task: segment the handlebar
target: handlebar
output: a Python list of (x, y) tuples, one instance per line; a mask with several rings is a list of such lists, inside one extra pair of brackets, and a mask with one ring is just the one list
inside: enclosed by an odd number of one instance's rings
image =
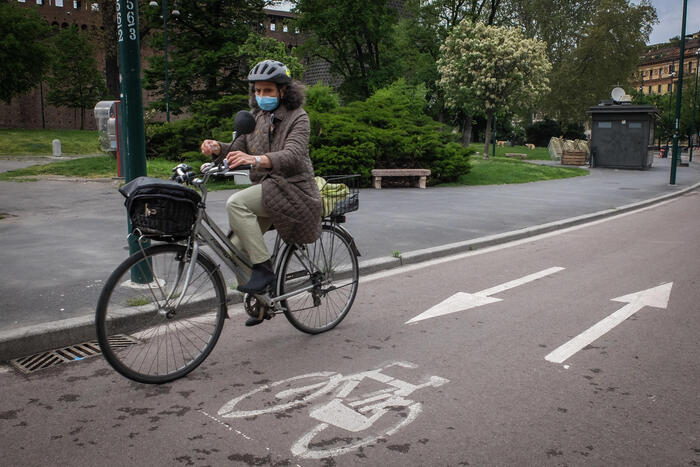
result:
[[(186, 164), (179, 164), (171, 170), (172, 174), (170, 178), (180, 184), (191, 184), (197, 175), (192, 167)], [(223, 159), (217, 163), (212, 163), (210, 167), (204, 169), (201, 173), (205, 175), (204, 183), (210, 176), (215, 175), (224, 174), (231, 170), (248, 170), (253, 167), (249, 164), (238, 165), (235, 169), (229, 169), (224, 160)]]

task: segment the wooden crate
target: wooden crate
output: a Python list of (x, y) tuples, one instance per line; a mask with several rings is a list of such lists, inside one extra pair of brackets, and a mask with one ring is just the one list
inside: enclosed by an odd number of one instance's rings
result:
[(579, 166), (586, 165), (586, 151), (562, 151), (561, 164), (564, 165), (577, 165)]

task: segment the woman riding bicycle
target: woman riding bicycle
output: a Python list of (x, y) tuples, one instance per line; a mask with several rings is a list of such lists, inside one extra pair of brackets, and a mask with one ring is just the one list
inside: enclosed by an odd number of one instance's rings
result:
[[(310, 127), (309, 117), (302, 107), (305, 98), (304, 85), (293, 79), (287, 67), (281, 62), (266, 60), (255, 65), (249, 73), (250, 91), (250, 104), (256, 123), (253, 133), (240, 136), (231, 144), (206, 139), (201, 146), (202, 153), (216, 158), (223, 154), (230, 169), (245, 164), (251, 164), (250, 178), (254, 185), (233, 194), (227, 201), (227, 209), (234, 245), (248, 254), (253, 266), (250, 282), (237, 288), (244, 293), (262, 293), (274, 282), (273, 266), (270, 260), (271, 256), (262, 236), (273, 224), (286, 243), (313, 243), (321, 234), (321, 200), (308, 150)], [(249, 326), (259, 324), (263, 320), (252, 318), (245, 323)]]

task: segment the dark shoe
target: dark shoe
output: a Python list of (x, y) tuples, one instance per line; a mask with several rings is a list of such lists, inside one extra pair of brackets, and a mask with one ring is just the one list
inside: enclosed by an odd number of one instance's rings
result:
[(264, 320), (268, 320), (271, 319), (271, 315), (265, 313), (262, 318), (258, 318), (250, 317), (246, 320), (245, 325), (245, 326), (250, 327), (255, 326), (262, 323)]
[(274, 282), (275, 276), (272, 267), (271, 261), (267, 259), (267, 261), (253, 265), (252, 274), (248, 284), (240, 285), (236, 288), (242, 292), (252, 294), (258, 294), (262, 293)]

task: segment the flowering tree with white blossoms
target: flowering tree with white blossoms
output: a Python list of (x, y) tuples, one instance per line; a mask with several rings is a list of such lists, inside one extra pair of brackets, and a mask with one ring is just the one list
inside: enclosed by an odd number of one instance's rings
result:
[(488, 158), (488, 151), (491, 135), (491, 123), (497, 110), (504, 112), (513, 109), (526, 109), (534, 105), (549, 89), (548, 73), (552, 70), (546, 55), (546, 44), (541, 41), (525, 38), (519, 30), (503, 27), (488, 26), (481, 23), (463, 20), (452, 31), (440, 49), (441, 55), (438, 61), (438, 70), (441, 76), (439, 84), (445, 93), (445, 99), (447, 107), (464, 112), (468, 115), (484, 115), (487, 120), (485, 139), (484, 158)]

